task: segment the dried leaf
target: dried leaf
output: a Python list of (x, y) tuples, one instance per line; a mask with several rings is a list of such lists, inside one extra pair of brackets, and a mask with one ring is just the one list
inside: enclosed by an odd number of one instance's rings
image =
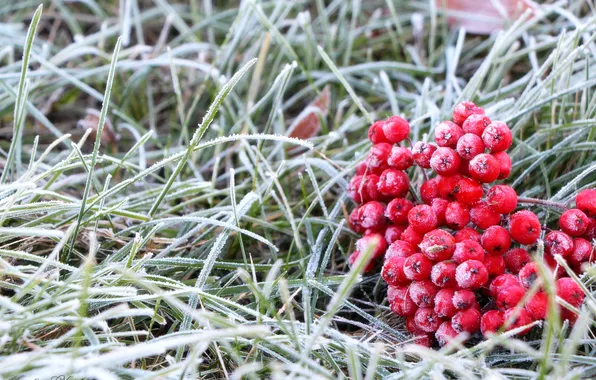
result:
[[(94, 140), (96, 135), (99, 124), (100, 112), (94, 109), (86, 109), (87, 116), (77, 122), (77, 127), (81, 128), (84, 130), (91, 129), (91, 139)], [(114, 132), (111, 122), (106, 118), (101, 139), (101, 143), (108, 145), (116, 146), (118, 138)]]
[(328, 112), (328, 108), (330, 100), (330, 95), (329, 86), (326, 86), (318, 97), (303, 110), (293, 122), (289, 129), (288, 136), (303, 139), (307, 139), (317, 135), (321, 128), (319, 116), (326, 116)]

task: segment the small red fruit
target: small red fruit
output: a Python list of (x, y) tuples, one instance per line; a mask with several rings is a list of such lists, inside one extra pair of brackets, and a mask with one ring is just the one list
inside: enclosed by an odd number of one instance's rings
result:
[(389, 165), (393, 168), (400, 170), (405, 170), (409, 168), (413, 165), (414, 161), (412, 153), (409, 149), (404, 147), (398, 146), (393, 146), (387, 161)]
[(552, 255), (558, 254), (564, 257), (569, 256), (573, 251), (574, 246), (573, 241), (571, 237), (565, 233), (560, 231), (551, 231), (546, 235), (544, 240), (545, 244), (545, 251)]
[(461, 288), (468, 289), (472, 290), (481, 288), (488, 280), (488, 273), (486, 268), (482, 262), (477, 260), (469, 260), (457, 266), (456, 273), (456, 280), (458, 284)]
[(465, 205), (472, 205), (478, 202), (482, 197), (484, 193), (482, 186), (479, 182), (469, 178), (464, 178), (459, 180), (456, 186), (455, 197), (459, 202)]
[(417, 326), (422, 330), (426, 332), (435, 332), (438, 328), (442, 321), (440, 317), (435, 313), (432, 307), (424, 307), (418, 309), (415, 314), (414, 318)]
[(482, 246), (477, 242), (469, 239), (456, 243), (455, 248), (453, 255), (453, 259), (456, 263), (460, 264), (466, 261), (471, 260), (475, 260), (480, 261), (484, 260), (484, 250)]
[(578, 209), (569, 209), (562, 213), (559, 219), (559, 224), (562, 231), (571, 236), (576, 237), (583, 235), (586, 231), (591, 222), (589, 217), (582, 211)]
[(511, 243), (511, 239), (507, 230), (500, 226), (491, 226), (484, 232), (481, 239), (481, 243), (484, 248), (489, 254), (494, 255), (501, 255), (505, 253), (510, 247)]
[(586, 189), (579, 192), (576, 197), (576, 207), (591, 217), (596, 217), (596, 189)]
[(432, 263), (430, 260), (420, 253), (416, 253), (406, 258), (403, 268), (404, 273), (408, 279), (416, 281), (424, 280), (430, 277), (431, 272), (432, 268)]
[(443, 261), (434, 265), (431, 270), (431, 281), (439, 287), (444, 288), (448, 288), (455, 287), (457, 284), (455, 278), (456, 269), (457, 265), (453, 262), (449, 261)]
[(414, 207), (409, 211), (408, 216), (408, 220), (410, 225), (417, 233), (424, 234), (433, 230), (438, 226), (438, 220), (436, 215), (430, 206), (426, 205), (419, 205)]
[[(369, 261), (365, 265), (363, 272), (366, 273), (373, 271), (376, 267), (377, 263), (377, 261), (370, 257)], [(348, 258), (348, 262), (350, 266), (353, 266), (362, 253), (357, 250), (350, 254)]]
[(440, 225), (445, 225), (446, 221), (445, 220), (445, 214), (447, 207), (450, 202), (447, 200), (440, 198), (434, 198), (430, 203), (431, 207), (435, 213), (437, 217), (439, 226)]
[(469, 209), (466, 206), (459, 202), (452, 202), (447, 205), (445, 212), (445, 222), (447, 226), (453, 229), (458, 230), (463, 228), (469, 223), (471, 218)]
[(388, 197), (394, 198), (398, 197), (402, 197), (406, 195), (409, 189), (409, 178), (405, 172), (400, 170), (392, 169), (385, 169), (379, 178), (378, 185), (378, 189), (380, 193)]
[(470, 227), (464, 227), (464, 228), (456, 232), (454, 236), (456, 242), (460, 242), (468, 239), (473, 240), (479, 243), (480, 243), (481, 239), (481, 234), (477, 231), (474, 229)]
[(504, 322), (503, 315), (502, 311), (496, 310), (490, 310), (483, 314), (481, 318), (480, 325), (480, 329), (482, 334), (486, 337), (490, 333), (496, 333), (500, 329)]
[(526, 311), (527, 311), (533, 320), (545, 320), (548, 309), (548, 295), (544, 292), (539, 292), (532, 296), (528, 301), (525, 306)]
[(490, 277), (496, 277), (500, 275), (505, 273), (505, 264), (504, 260), (502, 256), (497, 256), (486, 254), (483, 262), (487, 270)]
[(556, 293), (558, 297), (559, 297), (574, 307), (579, 308), (584, 301), (585, 295), (582, 289), (573, 279), (568, 277), (564, 277), (557, 280), (555, 284), (556, 288)]
[(424, 203), (431, 204), (432, 200), (437, 198), (440, 196), (438, 186), (439, 178), (434, 178), (424, 182), (420, 187), (420, 196)]
[[(509, 331), (532, 323), (532, 319), (528, 312), (523, 309), (520, 310), (513, 308), (504, 312), (503, 317), (504, 323), (509, 324), (508, 332)], [(528, 333), (532, 328), (527, 328), (518, 333), (517, 335), (524, 335)], [(517, 317), (513, 318), (514, 315), (517, 315)]]
[(368, 135), (369, 139), (373, 144), (386, 143), (390, 143), (390, 141), (388, 140), (383, 132), (383, 125), (385, 121), (381, 120), (382, 121), (377, 121), (373, 123), (370, 127), (368, 131)]
[(383, 132), (387, 139), (392, 143), (399, 143), (404, 140), (407, 139), (410, 132), (410, 126), (407, 120), (399, 116), (390, 116), (384, 123), (382, 127)]
[(538, 217), (532, 212), (527, 210), (523, 210), (517, 212), (510, 217), (509, 230), (512, 239), (518, 243), (525, 245), (530, 245), (535, 243), (539, 238), (541, 231), (541, 225)]
[(462, 332), (473, 333), (479, 330), (480, 326), (480, 322), (481, 314), (476, 308), (470, 308), (465, 310), (459, 311), (453, 316), (452, 321), (452, 325), (454, 329), (458, 332)]
[(435, 134), (435, 141), (439, 147), (446, 147), (455, 148), (458, 143), (458, 140), (463, 136), (463, 132), (461, 128), (456, 124), (450, 121), (444, 121), (437, 125), (434, 132)]
[(409, 289), (410, 296), (416, 305), (420, 307), (430, 307), (434, 305), (435, 296), (439, 290), (431, 281), (427, 280), (421, 280), (412, 282)]
[(380, 143), (372, 146), (368, 155), (365, 161), (367, 165), (371, 170), (375, 171), (382, 171), (389, 167), (387, 161), (391, 152), (392, 145), (387, 143)]
[(478, 227), (485, 230), (492, 226), (500, 224), (501, 219), (501, 215), (490, 208), (486, 202), (480, 201), (473, 206), (470, 211), (470, 218), (472, 222)]
[(406, 285), (410, 283), (410, 281), (405, 275), (403, 269), (404, 263), (406, 259), (403, 257), (394, 256), (390, 257), (386, 257), (384, 263), (381, 273), (382, 277), (388, 285), (398, 286), (402, 285)]
[(486, 127), (482, 134), (482, 139), (486, 147), (492, 152), (499, 152), (507, 150), (511, 145), (513, 140), (511, 131), (508, 126), (504, 123), (499, 121), (494, 121)]
[(580, 238), (573, 239), (574, 244), (574, 248), (572, 253), (567, 259), (569, 263), (579, 269), (582, 263), (587, 262), (593, 261), (594, 252), (594, 248), (590, 242), (585, 239)]
[(522, 286), (518, 285), (517, 286), (503, 287), (497, 292), (496, 297), (496, 302), (497, 308), (504, 311), (508, 309), (516, 306), (522, 299), (525, 294), (525, 290)]
[(366, 229), (364, 228), (360, 225), (359, 216), (359, 212), (358, 208), (356, 208), (350, 213), (349, 217), (349, 221), (348, 222), (350, 227), (354, 232), (359, 233), (364, 233)]
[(455, 240), (447, 231), (436, 229), (425, 234), (423, 240), (419, 245), (422, 252), (428, 259), (435, 262), (450, 259), (455, 249)]
[(396, 198), (387, 204), (385, 211), (385, 216), (395, 224), (401, 225), (402, 224), (407, 224), (408, 220), (408, 213), (414, 206), (412, 202), (404, 198)]
[(503, 214), (508, 214), (514, 211), (517, 206), (518, 201), (518, 197), (516, 191), (512, 187), (505, 185), (494, 185), (487, 193), (487, 203), (492, 210), (498, 213)]
[(480, 137), (485, 129), (491, 122), (491, 121), (486, 115), (482, 114), (471, 114), (465, 121), (462, 126), (463, 132), (467, 134), (470, 133), (476, 135)]
[(458, 173), (460, 165), (460, 158), (456, 151), (451, 148), (447, 147), (439, 147), (433, 154), (430, 161), (430, 165), (433, 170), (438, 174), (446, 176), (447, 175), (453, 175)]
[(504, 179), (508, 178), (511, 172), (512, 166), (512, 161), (509, 155), (504, 151), (500, 152), (490, 154), (498, 161), (499, 165), (499, 174), (498, 179)]
[(516, 287), (520, 286), (520, 280), (515, 276), (511, 274), (503, 274), (493, 279), (489, 287), (490, 294), (494, 297), (496, 297), (498, 293), (505, 289), (512, 287)]
[(465, 289), (455, 291), (454, 295), (452, 299), (454, 307), (459, 310), (465, 310), (474, 307), (478, 304), (477, 302), (475, 293), (473, 291)]
[(489, 183), (495, 181), (499, 177), (500, 171), (500, 167), (499, 163), (496, 158), (489, 154), (481, 153), (470, 160), (469, 166), (469, 170), (471, 177), (482, 183)]
[(376, 201), (372, 201), (361, 205), (358, 209), (358, 221), (361, 226), (365, 229), (381, 229), (385, 223), (384, 210), (385, 208), (382, 203)]
[(470, 160), (474, 157), (484, 152), (485, 148), (484, 144), (481, 138), (475, 134), (469, 133), (465, 133), (457, 142), (456, 149), (458, 153), (462, 159)]
[(366, 235), (356, 241), (356, 249), (361, 252), (365, 252), (369, 249), (373, 249), (372, 256), (373, 259), (377, 259), (383, 257), (387, 249), (387, 244), (383, 235), (376, 233)]
[(402, 234), (406, 227), (405, 226), (397, 225), (392, 225), (387, 227), (384, 234), (385, 239), (388, 244), (391, 244), (396, 241), (400, 239)]
[(530, 262), (523, 267), (519, 272), (519, 282), (528, 290), (533, 284), (540, 276), (540, 272), (536, 263)]
[(476, 106), (473, 102), (466, 101), (459, 104), (455, 106), (452, 118), (457, 125), (462, 126), (468, 117), (474, 114), (480, 114), (484, 115), (484, 110), (480, 107)]
[(446, 288), (438, 291), (435, 297), (434, 304), (434, 310), (437, 315), (442, 318), (451, 318), (457, 311), (453, 304), (453, 298), (455, 290), (451, 288)]
[(436, 151), (437, 147), (431, 144), (424, 142), (418, 141), (414, 146), (412, 152), (414, 160), (416, 164), (423, 168), (427, 169), (431, 167), (430, 165), (430, 161), (433, 154)]
[(442, 347), (446, 345), (453, 340), (459, 335), (457, 331), (452, 327), (452, 323), (449, 321), (444, 321), (438, 328), (435, 334), (435, 337), (439, 345)]
[(388, 247), (385, 255), (386, 259), (394, 256), (406, 258), (414, 254), (415, 250), (414, 246), (407, 242), (402, 240), (397, 240), (392, 243)]
[(506, 267), (508, 271), (514, 274), (518, 274), (521, 269), (527, 264), (531, 262), (531, 258), (528, 252), (521, 248), (513, 248), (506, 252), (503, 256)]
[(393, 287), (395, 286), (389, 286), (387, 292), (387, 296), (390, 306), (391, 310), (398, 315), (405, 317), (413, 316), (417, 310), (417, 306), (415, 304), (412, 300), (409, 294), (409, 290), (407, 286)]
[(437, 182), (437, 186), (438, 190), (440, 196), (447, 199), (453, 199), (457, 190), (458, 190), (457, 186), (460, 180), (464, 178), (461, 174), (457, 174), (450, 176), (438, 176)]

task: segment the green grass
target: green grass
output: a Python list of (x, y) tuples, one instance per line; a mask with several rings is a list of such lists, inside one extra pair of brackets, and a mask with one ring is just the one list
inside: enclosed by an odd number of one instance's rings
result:
[[(425, 1), (292, 1), (46, 1), (39, 15), (37, 0), (0, 3), (0, 376), (42, 378), (69, 374), (78, 378), (223, 378), (482, 378), (592, 378), (596, 376), (594, 267), (577, 279), (588, 294), (577, 325), (560, 324), (554, 308), (548, 321), (521, 340), (504, 334), (485, 341), (433, 351), (412, 345), (403, 321), (389, 312), (383, 282), (378, 275), (364, 276), (345, 262), (357, 237), (345, 225), (346, 212), (354, 206), (345, 193), (347, 182), (369, 146), (365, 136), (369, 122), (399, 112), (412, 121), (413, 140), (428, 140), (434, 126), (461, 100), (475, 100), (493, 118), (507, 121), (515, 134), (511, 182), (521, 196), (569, 203), (580, 189), (596, 187), (596, 55), (594, 9), (588, 1), (545, 2), (535, 16), (509, 22), (507, 30), (484, 38), (448, 28), (444, 12)], [(327, 114), (321, 114), (321, 133), (305, 141), (286, 136), (291, 123), (329, 85), (331, 100)], [(556, 226), (559, 210), (532, 205), (544, 223)], [(420, 170), (410, 173), (415, 188), (424, 180)], [(417, 33), (411, 21), (421, 15), (424, 25)]]

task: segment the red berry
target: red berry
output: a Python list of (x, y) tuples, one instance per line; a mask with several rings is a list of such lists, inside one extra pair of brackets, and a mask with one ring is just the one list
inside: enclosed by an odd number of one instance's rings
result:
[(596, 238), (596, 218), (591, 218), (590, 223), (586, 231), (583, 236), (585, 239), (590, 240), (595, 240)]
[(432, 262), (419, 252), (407, 257), (403, 267), (404, 273), (408, 279), (416, 281), (424, 280), (430, 277), (432, 266)]
[(465, 133), (457, 142), (456, 150), (462, 159), (470, 160), (474, 157), (484, 152), (485, 148), (484, 144), (481, 138), (475, 134), (469, 133)]
[(379, 192), (385, 196), (394, 198), (397, 197), (402, 197), (406, 195), (409, 189), (409, 179), (407, 175), (404, 171), (393, 169), (385, 169), (379, 178), (378, 187)]
[(485, 183), (490, 183), (494, 181), (499, 177), (500, 171), (500, 167), (499, 163), (496, 158), (489, 154), (482, 153), (477, 155), (470, 160), (469, 167), (470, 176), (480, 182)]
[(436, 198), (432, 200), (430, 204), (437, 217), (438, 223), (440, 225), (445, 225), (446, 221), (445, 220), (445, 212), (449, 203), (451, 203), (449, 201), (441, 198)]
[(384, 256), (387, 249), (387, 244), (383, 236), (377, 233), (373, 233), (365, 236), (356, 241), (356, 247), (357, 251), (364, 252), (370, 249), (373, 249), (372, 258), (377, 259)]
[(512, 187), (505, 185), (494, 185), (487, 193), (487, 203), (492, 210), (500, 214), (508, 214), (514, 211), (517, 206), (518, 201), (518, 197), (516, 191)]
[(526, 311), (527, 311), (533, 320), (545, 320), (548, 308), (548, 295), (543, 292), (538, 292), (533, 296), (529, 299), (525, 306)]
[(367, 166), (365, 162), (363, 161), (364, 162), (360, 162), (356, 167), (356, 175), (362, 176), (363, 175), (366, 173), (368, 167)]
[(383, 132), (383, 125), (385, 121), (375, 121), (370, 127), (368, 131), (368, 135), (369, 139), (373, 144), (386, 143), (390, 143), (390, 141), (388, 140)]
[(431, 167), (430, 165), (430, 161), (433, 154), (436, 151), (437, 147), (431, 144), (423, 142), (417, 142), (414, 146), (412, 152), (414, 160), (416, 164), (423, 168), (427, 169)]
[(364, 233), (366, 229), (364, 228), (360, 225), (359, 214), (359, 210), (360, 209), (356, 208), (350, 213), (349, 218), (349, 225), (352, 230), (357, 233)]
[(477, 231), (474, 229), (470, 227), (464, 227), (464, 228), (456, 232), (454, 236), (456, 242), (461, 242), (468, 239), (473, 240), (479, 243), (480, 243), (481, 239), (481, 234)]
[(520, 280), (515, 276), (511, 274), (503, 274), (493, 279), (489, 287), (489, 291), (493, 297), (496, 297), (498, 293), (505, 289), (512, 287), (516, 287), (520, 286)]
[(490, 310), (483, 314), (481, 318), (480, 325), (480, 329), (483, 335), (486, 337), (488, 333), (496, 333), (500, 329), (504, 322), (503, 315), (502, 311), (496, 310)]
[(485, 230), (492, 226), (499, 224), (501, 219), (501, 214), (497, 213), (490, 208), (486, 202), (480, 201), (473, 206), (470, 211), (470, 220), (478, 227)]
[(576, 197), (576, 207), (581, 210), (589, 216), (592, 217), (596, 217), (596, 189), (587, 189), (579, 192)]
[(423, 240), (419, 245), (422, 252), (427, 258), (433, 261), (442, 261), (451, 258), (455, 248), (455, 240), (447, 231), (436, 229), (425, 234)]
[(359, 204), (363, 202), (363, 198), (361, 194), (361, 186), (362, 178), (364, 178), (360, 175), (356, 175), (351, 179), (347, 189), (349, 197)]
[[(513, 308), (508, 310), (504, 312), (503, 317), (504, 321), (509, 324), (509, 328), (506, 330), (512, 330), (532, 323), (532, 318), (526, 310), (522, 309), (517, 309)], [(532, 328), (527, 328), (518, 333), (518, 335), (524, 335), (528, 333)], [(514, 315), (518, 316), (514, 318)]]
[(591, 222), (589, 217), (582, 211), (578, 209), (569, 209), (562, 213), (559, 219), (559, 224), (562, 231), (571, 236), (577, 237), (583, 235), (586, 231)]
[(385, 216), (395, 224), (407, 224), (408, 220), (408, 213), (414, 206), (412, 202), (404, 198), (396, 198), (387, 204), (385, 211)]
[(539, 219), (533, 212), (526, 210), (521, 210), (510, 216), (509, 231), (512, 239), (518, 243), (525, 245), (530, 245), (535, 243), (539, 238), (541, 231), (541, 225)]
[(530, 262), (523, 267), (519, 272), (519, 282), (528, 290), (533, 284), (540, 276), (539, 269), (538, 271), (538, 266), (536, 263)]
[(484, 248), (489, 254), (494, 255), (501, 255), (505, 253), (510, 247), (511, 243), (511, 239), (507, 230), (500, 226), (491, 226), (484, 232), (481, 239), (481, 243)]
[(499, 174), (498, 179), (504, 179), (508, 178), (511, 172), (512, 166), (512, 161), (508, 154), (504, 151), (500, 152), (490, 154), (498, 161), (499, 165)]
[(387, 296), (390, 306), (391, 310), (398, 315), (405, 317), (413, 316), (417, 310), (417, 306), (415, 304), (412, 300), (409, 294), (409, 290), (407, 286), (393, 287), (395, 286), (389, 286), (387, 292)]
[(560, 231), (551, 231), (546, 235), (544, 240), (545, 244), (545, 251), (552, 255), (558, 254), (565, 257), (570, 255), (573, 251), (573, 241), (571, 237), (565, 233)]
[(410, 283), (410, 281), (405, 275), (403, 271), (403, 266), (406, 259), (403, 257), (393, 256), (391, 257), (386, 257), (384, 264), (382, 268), (381, 275), (387, 284), (395, 286), (406, 285)]
[(463, 132), (467, 134), (470, 133), (476, 135), (480, 137), (485, 129), (491, 122), (491, 121), (487, 116), (483, 114), (473, 114), (468, 117), (463, 124), (462, 127)]
[(502, 287), (497, 293), (495, 297), (497, 308), (503, 311), (516, 306), (522, 299), (525, 294), (525, 290), (522, 286), (518, 285), (516, 286)]
[(407, 330), (414, 335), (423, 335), (427, 334), (416, 325), (416, 324), (413, 316), (411, 316), (406, 319), (406, 321), (405, 325)]
[(420, 307), (430, 307), (434, 305), (434, 300), (435, 296), (439, 290), (430, 280), (421, 280), (412, 282), (409, 289), (410, 295), (415, 304)]
[(407, 258), (415, 253), (415, 248), (409, 243), (405, 241), (401, 240), (396, 240), (388, 247), (385, 255), (386, 259), (393, 256)]
[(468, 208), (464, 205), (459, 202), (452, 202), (447, 205), (445, 212), (445, 222), (448, 227), (458, 230), (463, 228), (469, 223), (470, 219), (470, 212)]
[(413, 246), (417, 246), (422, 241), (423, 237), (423, 235), (414, 230), (411, 226), (408, 226), (404, 231), (401, 236), (401, 240), (405, 241), (413, 245)]
[(440, 317), (435, 313), (432, 307), (424, 307), (418, 309), (415, 314), (414, 318), (417, 326), (422, 330), (426, 332), (435, 332), (438, 328), (442, 321)]
[(452, 301), (455, 308), (459, 310), (465, 310), (476, 306), (477, 304), (476, 296), (474, 292), (466, 289), (464, 289), (455, 291)]
[(383, 132), (387, 139), (392, 143), (399, 143), (404, 140), (408, 138), (410, 131), (410, 126), (407, 120), (399, 116), (392, 116), (384, 122), (382, 128)]
[(405, 226), (393, 225), (392, 225), (387, 227), (384, 234), (385, 239), (388, 244), (391, 244), (396, 241), (400, 239), (402, 234), (406, 227)]
[[(372, 271), (376, 268), (377, 261), (371, 258), (370, 258), (368, 262), (365, 266), (363, 270), (364, 274)], [(353, 266), (362, 253), (361, 252), (356, 250), (348, 257), (348, 262), (350, 266)]]
[(456, 280), (458, 284), (461, 288), (468, 289), (472, 289), (472, 290), (481, 288), (488, 280), (488, 273), (485, 266), (481, 261), (475, 260), (469, 260), (457, 266), (456, 273)]
[(456, 263), (460, 264), (466, 261), (471, 260), (481, 261), (484, 260), (484, 250), (482, 246), (477, 242), (469, 239), (456, 243), (455, 248), (453, 255), (453, 259)]
[(417, 232), (423, 234), (433, 230), (438, 226), (438, 220), (436, 215), (430, 206), (426, 205), (419, 205), (414, 207), (409, 211), (408, 216), (408, 220), (411, 227)]
[(446, 345), (453, 340), (458, 336), (458, 332), (452, 327), (452, 323), (449, 321), (444, 321), (438, 328), (435, 334), (435, 337), (439, 345), (442, 347)]
[(479, 311), (474, 308), (470, 308), (465, 310), (459, 311), (453, 316), (452, 321), (452, 325), (455, 330), (459, 332), (466, 332), (471, 334), (479, 330), (480, 326), (480, 321), (481, 315)]
[(503, 256), (506, 267), (508, 271), (514, 274), (518, 274), (521, 269), (527, 264), (531, 262), (531, 258), (528, 252), (521, 248), (513, 248), (506, 252)]
[(573, 239), (574, 244), (574, 248), (572, 253), (567, 259), (570, 264), (578, 269), (580, 269), (581, 264), (585, 262), (591, 262), (593, 259), (594, 249), (591, 243), (585, 239), (580, 238)]
[(376, 201), (372, 201), (362, 205), (358, 207), (358, 221), (361, 226), (366, 229), (378, 229), (382, 228), (385, 223), (384, 210), (385, 208), (382, 203)]
[(420, 196), (424, 203), (431, 204), (432, 200), (440, 196), (438, 186), (439, 178), (434, 178), (424, 182), (420, 187)]
[(392, 145), (387, 143), (380, 143), (372, 146), (368, 155), (365, 161), (368, 167), (375, 172), (381, 172), (389, 167), (387, 161), (391, 152)]
[(353, 177), (348, 186), (348, 194), (355, 202), (360, 203), (364, 203), (375, 200), (381, 200), (384, 196), (378, 191), (377, 187), (379, 179), (379, 176), (374, 174), (368, 174), (365, 176), (360, 176), (360, 175)]
[(494, 121), (486, 127), (482, 134), (482, 139), (486, 147), (492, 152), (499, 152), (507, 150), (511, 145), (513, 140), (511, 131), (508, 126), (504, 123), (499, 121)]
[(457, 144), (459, 139), (463, 136), (463, 132), (461, 128), (456, 124), (450, 121), (442, 121), (435, 129), (435, 141), (439, 147), (446, 147), (455, 148)]
[(453, 296), (455, 292), (453, 288), (446, 288), (438, 291), (435, 297), (434, 302), (434, 310), (437, 315), (442, 318), (451, 318), (457, 311), (453, 304)]
[(561, 311), (561, 319), (569, 321), (570, 325), (574, 325), (574, 324), (577, 320), (579, 316), (574, 312), (570, 310), (566, 309), (562, 310)]
[(481, 184), (474, 180), (469, 178), (463, 178), (458, 181), (456, 188), (455, 194), (455, 198), (461, 203), (465, 205), (472, 205), (478, 202), (482, 197), (484, 193), (483, 189)]
[(390, 166), (396, 169), (401, 170), (405, 170), (411, 167), (414, 163), (413, 156), (410, 150), (407, 148), (399, 146), (393, 146), (391, 152), (387, 161)]
[(480, 107), (476, 106), (473, 102), (466, 101), (459, 104), (454, 108), (453, 116), (453, 120), (456, 124), (460, 126), (464, 124), (464, 123), (468, 117), (474, 114), (480, 114), (484, 115), (484, 110)]
[(500, 275), (505, 273), (505, 264), (504, 260), (502, 256), (497, 256), (486, 254), (483, 262), (487, 270), (490, 277), (496, 277)]
[(469, 170), (469, 160), (465, 159), (462, 158), (460, 161), (459, 173), (467, 177), (469, 177), (471, 176)]
[(444, 288), (453, 287), (457, 285), (455, 278), (456, 269), (457, 265), (450, 261), (443, 261), (434, 265), (431, 270), (431, 281), (439, 287)]
[(460, 158), (456, 151), (451, 148), (447, 147), (439, 147), (433, 154), (430, 161), (430, 165), (433, 170), (438, 174), (443, 175), (453, 175), (458, 173), (460, 165)]
[(568, 277), (564, 277), (557, 280), (555, 284), (556, 288), (556, 292), (557, 296), (576, 308), (580, 307), (584, 300), (585, 295), (582, 289), (573, 279)]
[(450, 176), (437, 176), (437, 185), (438, 191), (440, 196), (447, 199), (454, 199), (457, 190), (459, 190), (457, 186), (460, 180), (464, 178), (461, 174), (457, 174)]

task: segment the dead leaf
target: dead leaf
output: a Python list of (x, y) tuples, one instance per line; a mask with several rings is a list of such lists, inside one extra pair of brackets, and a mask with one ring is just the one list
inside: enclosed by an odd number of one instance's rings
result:
[(321, 116), (325, 117), (328, 112), (328, 108), (330, 101), (330, 93), (329, 86), (326, 86), (317, 98), (306, 107), (293, 122), (289, 128), (288, 132), (288, 136), (303, 139), (307, 139), (316, 136), (320, 130), (321, 126), (319, 117)]
[[(77, 127), (82, 128), (83, 130), (92, 129), (91, 140), (94, 140), (98, 129), (100, 116), (100, 112), (94, 109), (86, 109), (87, 116), (77, 122)], [(114, 132), (112, 125), (109, 119), (107, 117), (106, 119), (102, 133), (101, 140), (102, 143), (108, 145), (112, 145), (112, 148), (117, 145), (118, 138)]]

